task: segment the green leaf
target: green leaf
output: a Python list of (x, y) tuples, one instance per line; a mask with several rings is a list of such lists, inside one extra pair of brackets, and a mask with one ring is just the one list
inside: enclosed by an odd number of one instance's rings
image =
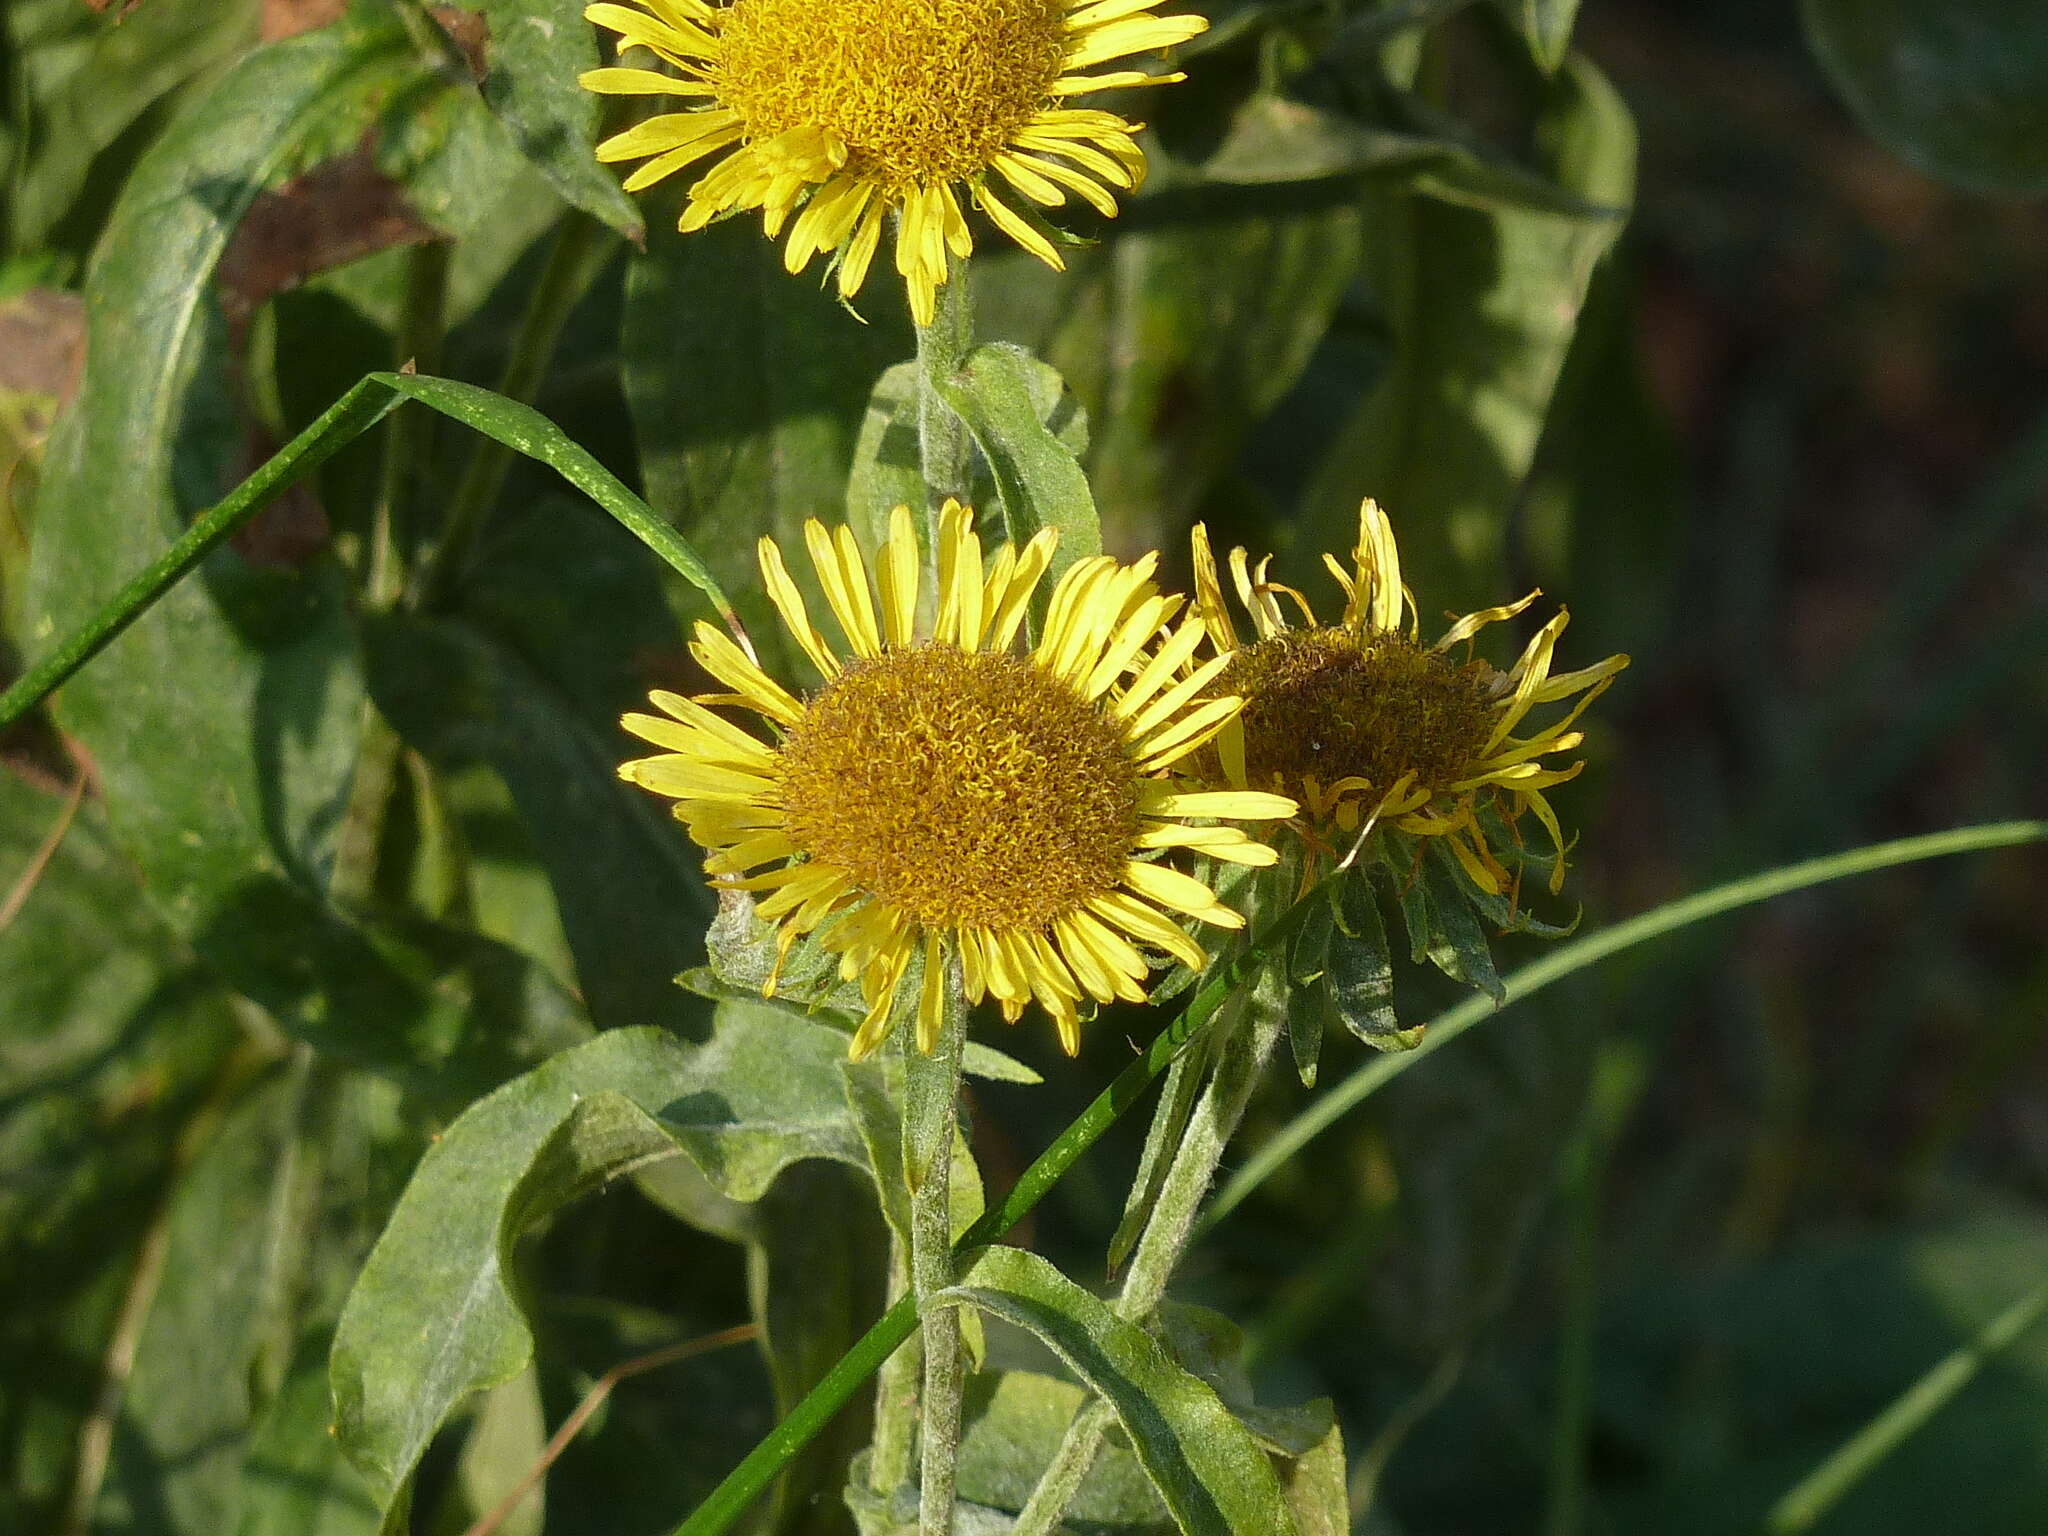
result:
[(25, 153), (9, 183), (9, 250), (28, 251), (57, 243), (71, 218), (93, 230), (125, 167), (120, 153), (106, 154), (145, 115), (170, 109), (182, 93), (204, 88), (234, 56), (256, 39), (255, 15), (250, 7), (231, 5), (151, 5), (122, 16), (92, 13), (70, 0), (11, 0), (1, 25), (20, 75), (10, 84), (11, 112), (21, 114)]
[(1522, 35), (1538, 65), (1548, 72), (1555, 73), (1567, 59), (1580, 0), (1500, 0), (1503, 10)]
[(1426, 948), (1427, 956), (1445, 975), (1485, 991), (1497, 1004), (1505, 1001), (1505, 988), (1494, 966), (1489, 943), (1471, 903), (1469, 880), (1448, 856), (1427, 860), (1420, 879), (1427, 892), (1432, 934)]
[[(1498, 602), (1506, 586), (1506, 520), (1530, 468), (1594, 268), (1619, 233), (1621, 221), (1507, 207), (1456, 206), (1419, 192), (1388, 188), (1367, 193), (1367, 273), (1382, 306), (1392, 351), (1386, 369), (1338, 434), (1309, 491), (1302, 549), (1347, 548), (1355, 538), (1360, 495), (1369, 492), (1390, 510), (1402, 539), (1404, 573), (1432, 610), (1468, 610)], [(1557, 76), (1537, 87), (1536, 137), (1544, 152), (1544, 170), (1559, 186), (1591, 203), (1624, 208), (1632, 198), (1635, 135), (1627, 107), (1595, 67), (1575, 56)]]
[(1208, 1308), (1169, 1301), (1161, 1305), (1158, 1317), (1164, 1340), (1174, 1359), (1213, 1388), (1223, 1404), (1267, 1451), (1287, 1459), (1308, 1455), (1324, 1442), (1335, 1424), (1334, 1407), (1328, 1398), (1316, 1399), (1293, 1408), (1277, 1409), (1258, 1404), (1244, 1362), (1246, 1342), (1243, 1330), (1227, 1316)]
[(1415, 99), (1404, 99), (1404, 111), (1416, 121), (1413, 129), (1391, 128), (1363, 122), (1316, 105), (1261, 91), (1236, 111), (1221, 147), (1200, 167), (1204, 180), (1227, 185), (1264, 186), (1325, 179), (1372, 176), (1404, 178), (1423, 191), (1469, 207), (1559, 214), (1573, 218), (1614, 219), (1622, 213), (1515, 161), (1464, 129), (1456, 120), (1434, 112)]
[(939, 1294), (943, 1301), (969, 1305), (1033, 1332), (1112, 1407), (1152, 1481), (1188, 1536), (1227, 1536), (1248, 1531), (1288, 1536), (1295, 1530), (1268, 1458), (1208, 1386), (1172, 1362), (1158, 1341), (1035, 1255), (997, 1246), (980, 1257), (959, 1284)]
[(877, 379), (861, 422), (845, 492), (846, 517), (865, 551), (876, 551), (887, 537), (889, 516), (896, 506), (920, 507), (926, 495), (921, 466), (917, 400), (919, 365), (913, 361), (891, 365)]
[(1287, 958), (1287, 981), (1297, 994), (1291, 1001), (1287, 1015), (1290, 1052), (1303, 1087), (1314, 1087), (1324, 1032), (1324, 1010), (1316, 1004), (1321, 993), (1329, 989), (1330, 949), (1336, 937), (1336, 915), (1333, 900), (1320, 902), (1310, 911), (1289, 948)]
[(600, 122), (600, 101), (576, 83), (579, 75), (600, 63), (592, 28), (583, 20), (581, 0), (453, 0), (451, 7), (481, 17), (488, 30), (482, 49), (486, 70), (481, 87), (483, 100), (509, 131), (516, 146), (564, 198), (630, 239), (642, 240), (646, 226), (636, 206), (594, 154)]
[(2048, 73), (2048, 15), (2032, 0), (1802, 0), (1801, 9), (1810, 42), (1836, 88), (1869, 132), (1911, 164), (1941, 179), (1974, 191), (2024, 196), (2048, 191), (2048, 93), (2041, 84)]
[[(196, 967), (144, 901), (134, 871), (111, 845), (96, 803), (85, 801), (25, 903), (0, 931), (0, 987), (5, 1023), (0, 1029), (0, 1313), (18, 1322), (0, 1332), (0, 1415), (9, 1475), (0, 1481), (0, 1529), (55, 1530), (70, 1491), (77, 1433), (97, 1404), (98, 1377), (143, 1237), (160, 1212), (180, 1136), (222, 1081), (242, 1032), (217, 981)], [(11, 885), (57, 826), (66, 807), (64, 794), (39, 791), (0, 766), (0, 881)]]
[[(208, 962), (295, 1028), (368, 1059), (410, 1062), (419, 1002), (362, 934), (324, 909), (324, 888), (355, 759), (363, 699), (339, 570), (322, 560), (297, 573), (255, 570), (224, 553), (112, 646), (109, 656), (66, 688), (59, 717), (93, 750), (115, 835), (141, 868), (154, 900)], [(347, 21), (250, 56), (153, 146), (116, 211), (88, 283), (93, 330), (83, 388), (46, 462), (27, 611), (30, 636), (47, 642), (182, 532), (186, 513), (225, 490), (246, 449), (227, 400), (223, 330), (207, 283), (239, 215), (312, 138), (341, 124), (366, 127), (374, 95), (402, 83), (417, 65), (391, 24)], [(349, 1025), (336, 1030), (323, 989), (331, 982)]]
[(720, 1009), (709, 1041), (693, 1046), (655, 1029), (616, 1030), (562, 1055), (476, 1102), (425, 1156), (348, 1299), (330, 1362), (340, 1436), (391, 1521), (416, 1462), (447, 1417), (471, 1394), (513, 1378), (532, 1357), (532, 1334), (509, 1284), (517, 1238), (557, 1207), (647, 1162), (687, 1154), (723, 1195), (757, 1200), (790, 1162), (821, 1157), (865, 1168), (867, 1159), (848, 1117), (837, 1068), (844, 1050), (837, 1032), (793, 1025), (778, 1013), (732, 1005)]
[(1334, 1011), (1348, 1030), (1376, 1049), (1404, 1049), (1416, 1043), (1420, 1030), (1402, 1030), (1394, 1004), (1392, 970), (1386, 934), (1373, 884), (1363, 868), (1355, 868), (1333, 890), (1331, 900), (1339, 936), (1333, 938), (1330, 951), (1329, 994)]
[[(1021, 1511), (1053, 1457), (1069, 1424), (1089, 1399), (1087, 1391), (1071, 1382), (1029, 1371), (980, 1372), (967, 1384), (957, 1485), (963, 1500), (1010, 1515)], [(1108, 1437), (1066, 1511), (1068, 1527), (1113, 1536), (1166, 1536), (1176, 1528), (1130, 1445), (1118, 1437)]]
[[(860, 298), (868, 325), (820, 291), (817, 278), (784, 272), (777, 250), (746, 220), (733, 220), (683, 237), (673, 233), (673, 204), (654, 199), (656, 235), (629, 267), (621, 339), (626, 393), (640, 450), (643, 483), (654, 506), (686, 528), (718, 576), (732, 589), (766, 664), (780, 676), (800, 676), (801, 654), (786, 638), (761, 590), (755, 544), (762, 535), (774, 536), (791, 555), (802, 548), (802, 523), (843, 503), (846, 474), (877, 374), (913, 351), (899, 283), (874, 280)], [(792, 574), (808, 584), (808, 561), (791, 558)]]
[(367, 1102), (328, 1071), (316, 1071), (302, 1050), (287, 1067), (274, 1071), (232, 1109), (180, 1182), (169, 1204), (162, 1272), (150, 1296), (122, 1401), (123, 1432), (115, 1441), (95, 1513), (96, 1525), (187, 1534), (236, 1530), (246, 1492), (245, 1457), (268, 1454), (249, 1437), (271, 1408), (306, 1325), (337, 1300), (340, 1285), (362, 1256), (374, 1210), (355, 1209), (321, 1219), (320, 1190), (331, 1173), (342, 1188), (362, 1188), (385, 1153), (410, 1147), (410, 1136), (394, 1128), (395, 1094), (378, 1084)]
[(987, 463), (1002, 506), (1008, 539), (1019, 546), (1044, 529), (1056, 530), (1060, 539), (1048, 574), (1051, 581), (1078, 560), (1102, 552), (1101, 530), (1089, 484), (1073, 451), (1052, 425), (1058, 421), (1057, 375), (1023, 349), (1010, 344), (994, 343), (974, 348), (954, 378), (938, 384), (939, 393), (966, 424)]

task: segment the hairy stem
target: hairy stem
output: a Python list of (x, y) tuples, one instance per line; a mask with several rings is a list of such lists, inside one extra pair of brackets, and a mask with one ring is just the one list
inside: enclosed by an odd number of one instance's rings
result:
[(911, 1218), (911, 1280), (919, 1315), (924, 1361), (920, 1414), (920, 1536), (951, 1536), (964, 1376), (959, 1315), (953, 1307), (930, 1305), (930, 1298), (953, 1284), (956, 1275), (951, 1232), (950, 1177), (952, 1151), (958, 1123), (958, 1102), (967, 1008), (957, 974), (945, 977), (945, 1000), (939, 1037), (929, 1055), (913, 1047), (906, 1051), (902, 1143)]

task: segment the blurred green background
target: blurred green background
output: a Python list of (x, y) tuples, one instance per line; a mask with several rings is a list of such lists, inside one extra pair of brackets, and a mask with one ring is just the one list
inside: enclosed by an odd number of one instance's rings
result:
[[(1626, 649), (1636, 662), (1592, 717), (1587, 775), (1561, 793), (1589, 928), (1738, 873), (1897, 835), (2048, 810), (2048, 15), (2029, 0), (1664, 4), (1641, 0), (1215, 2), (1182, 86), (1142, 95), (1155, 160), (1148, 190), (1056, 276), (990, 243), (972, 275), (982, 335), (1028, 344), (1063, 373), (1111, 549), (1162, 548), (1177, 581), (1196, 517), (1327, 595), (1319, 552), (1348, 548), (1361, 495), (1390, 509), (1426, 620), (1540, 587), (1573, 610), (1563, 666)], [(0, 752), (0, 1528), (180, 1534), (375, 1528), (325, 1436), (324, 1345), (350, 1281), (428, 1138), (475, 1095), (594, 1028), (653, 1022), (701, 1034), (708, 1008), (667, 981), (698, 956), (709, 905), (679, 831), (612, 781), (617, 713), (648, 687), (691, 682), (681, 638), (701, 601), (562, 483), (423, 414), (395, 418), (291, 492)], [(2048, 1273), (2048, 858), (2023, 849), (1916, 867), (1777, 901), (1586, 971), (1432, 1058), (1322, 1137), (1201, 1243), (1176, 1288), (1241, 1322), (1265, 1396), (1336, 1398), (1362, 1532), (1746, 1532), (1830, 1450)], [(900, 296), (873, 282), (856, 320), (740, 223), (681, 240), (658, 198), (638, 218), (587, 155), (597, 107), (564, 85), (596, 52), (574, 4), (285, 0), (8, 0), (0, 16), (0, 681), (366, 372), (402, 363), (526, 395), (693, 538), (751, 614), (753, 539), (841, 513), (876, 374), (911, 353)], [(625, 1185), (558, 1218), (521, 1260), (543, 1326), (539, 1370), (445, 1434), (422, 1475), (416, 1530), (462, 1530), (609, 1365), (755, 1314), (808, 1315), (811, 1362), (735, 1349), (625, 1384), (548, 1481), (546, 1531), (663, 1532), (772, 1423), (776, 1402), (864, 1319), (850, 1265), (873, 1249), (840, 1169), (806, 1164), (759, 1206), (683, 1228)], [(2022, 1338), (1814, 1527), (1818, 1531), (2038, 1533), (2048, 1515), (2048, 1328)], [(977, 1087), (977, 1155), (1000, 1187), (1156, 1027), (1136, 1012), (1104, 1016), (1071, 1066), (1034, 1030), (1000, 1038), (1048, 1082)], [(1142, 1132), (1124, 1125), (1039, 1210), (1026, 1239), (1087, 1283), (1099, 1277)], [(386, 613), (364, 586), (380, 514), (425, 589)], [(1314, 1093), (1276, 1073), (1244, 1133), (1254, 1146)], [(1453, 998), (1433, 975), (1400, 973), (1415, 1019)], [(783, 1528), (839, 1529), (830, 1491)], [(1324, 1085), (1358, 1063), (1333, 1041)]]

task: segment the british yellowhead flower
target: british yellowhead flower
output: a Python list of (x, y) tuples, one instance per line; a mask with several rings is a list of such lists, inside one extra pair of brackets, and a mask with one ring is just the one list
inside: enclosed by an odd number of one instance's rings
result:
[[(1505, 672), (1469, 655), (1468, 641), (1484, 627), (1520, 614), (1539, 594), (1458, 618), (1430, 645), (1420, 639), (1414, 597), (1403, 584), (1392, 525), (1374, 501), (1366, 500), (1350, 568), (1324, 555), (1346, 599), (1338, 622), (1322, 623), (1303, 594), (1268, 578), (1270, 556), (1254, 565), (1242, 547), (1228, 557), (1232, 584), (1253, 629), (1250, 640), (1239, 641), (1204, 527), (1193, 530), (1196, 609), (1228, 663), (1215, 686), (1245, 700), (1243, 710), (1220, 731), (1214, 750), (1222, 781), (1233, 787), (1277, 790), (1301, 803), (1297, 828), (1313, 847), (1335, 852), (1371, 827), (1387, 826), (1448, 849), (1478, 892), (1513, 898), (1522, 816), (1533, 813), (1552, 844), (1551, 890), (1560, 889), (1565, 869), (1565, 839), (1544, 791), (1579, 774), (1583, 761), (1557, 762), (1583, 743), (1576, 721), (1629, 662), (1620, 654), (1575, 671), (1552, 672), (1554, 651), (1569, 618), (1562, 609), (1541, 628)], [(1538, 711), (1576, 699), (1566, 712), (1538, 723)]]
[[(760, 542), (760, 565), (768, 596), (823, 682), (808, 695), (789, 691), (723, 632), (699, 623), (691, 653), (729, 692), (691, 699), (656, 691), (657, 714), (627, 714), (624, 727), (663, 750), (623, 764), (620, 776), (669, 798), (721, 883), (760, 894), (757, 917), (776, 926), (780, 954), (810, 933), (860, 985), (868, 1010), (851, 1046), (858, 1059), (887, 1036), (898, 989), (916, 954), (924, 957), (917, 1043), (928, 1052), (939, 1033), (947, 974), (955, 962), (970, 1002), (992, 996), (1013, 1022), (1034, 999), (1055, 1020), (1064, 1049), (1076, 1051), (1083, 1007), (1144, 997), (1150, 950), (1199, 969), (1207, 958), (1178, 919), (1237, 929), (1244, 921), (1202, 882), (1164, 863), (1161, 853), (1184, 848), (1239, 865), (1270, 866), (1276, 854), (1228, 821), (1286, 819), (1294, 802), (1266, 791), (1189, 789), (1166, 776), (1235, 717), (1241, 700), (1213, 694), (1224, 656), (1189, 667), (1206, 634), (1199, 618), (1172, 625), (1183, 599), (1157, 593), (1151, 555), (1130, 566), (1102, 556), (1076, 561), (1053, 586), (1038, 643), (1020, 650), (1017, 642), (1055, 547), (1050, 532), (984, 559), (970, 512), (949, 501), (942, 514), (929, 632), (918, 633), (920, 551), (908, 511), (898, 508), (871, 577), (851, 531), (808, 523), (805, 544), (844, 646), (827, 641), (772, 539)], [(733, 705), (762, 717), (765, 738), (728, 717)]]
[(581, 77), (598, 93), (687, 97), (697, 104), (649, 118), (598, 146), (600, 160), (644, 162), (626, 178), (628, 192), (710, 160), (690, 188), (679, 228), (688, 233), (726, 215), (759, 209), (771, 239), (788, 229), (784, 262), (797, 273), (819, 252), (832, 252), (840, 294), (850, 297), (861, 288), (891, 213), (897, 215), (893, 256), (919, 324), (930, 324), (951, 257), (967, 257), (973, 242), (963, 203), (971, 203), (1006, 235), (1056, 269), (1062, 257), (1026, 207), (1059, 207), (1070, 194), (1113, 217), (1118, 193), (1137, 188), (1145, 170), (1134, 124), (1109, 111), (1070, 105), (1090, 93), (1182, 78), (1133, 68), (1097, 70), (1103, 64), (1169, 48), (1206, 29), (1202, 17), (1152, 15), (1152, 0), (634, 0), (590, 5), (586, 17), (665, 63), (674, 73), (640, 67), (600, 68)]

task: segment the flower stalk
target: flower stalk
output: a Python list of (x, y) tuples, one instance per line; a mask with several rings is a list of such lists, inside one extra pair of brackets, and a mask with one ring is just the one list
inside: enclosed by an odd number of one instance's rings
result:
[(923, 1350), (923, 1385), (919, 1400), (919, 1536), (949, 1536), (952, 1526), (965, 1373), (958, 1310), (929, 1304), (932, 1297), (952, 1286), (956, 1277), (952, 1245), (950, 1186), (952, 1152), (958, 1126), (958, 1108), (967, 1006), (955, 965), (945, 965), (937, 977), (927, 976), (925, 986), (944, 988), (939, 1036), (929, 1053), (913, 1046), (905, 1051), (902, 1147), (911, 1218), (910, 1273), (919, 1316)]

